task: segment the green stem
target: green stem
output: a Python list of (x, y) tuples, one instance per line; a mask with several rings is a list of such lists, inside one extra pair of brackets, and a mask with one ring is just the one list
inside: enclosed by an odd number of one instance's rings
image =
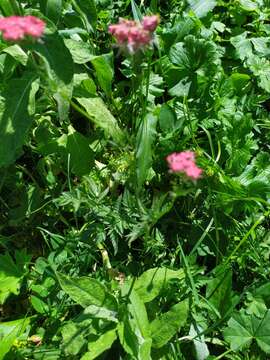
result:
[(97, 246), (101, 253), (103, 264), (106, 269), (107, 270), (113, 269), (112, 268), (109, 257), (107, 250), (105, 249), (102, 243), (98, 243)]

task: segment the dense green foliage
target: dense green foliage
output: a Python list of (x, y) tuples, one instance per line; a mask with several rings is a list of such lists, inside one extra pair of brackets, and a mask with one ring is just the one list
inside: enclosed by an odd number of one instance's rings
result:
[[(268, 360), (270, 355), (270, 237), (269, 226), (270, 182), (269, 121), (270, 101), (270, 0), (264, 0), (27, 0), (0, 0), (1, 15), (35, 15), (46, 22), (46, 32), (40, 41), (0, 42), (0, 360), (44, 359), (171, 360), (175, 359), (196, 360), (226, 359), (239, 360)], [(138, 20), (150, 14), (160, 14), (160, 21), (152, 45), (132, 55), (120, 50), (107, 27), (121, 17)], [(166, 158), (170, 153), (193, 150), (204, 175), (196, 182), (168, 170)]]

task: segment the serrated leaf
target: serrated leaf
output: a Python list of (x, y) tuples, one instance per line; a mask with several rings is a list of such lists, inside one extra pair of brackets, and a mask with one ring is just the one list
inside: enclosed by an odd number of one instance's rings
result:
[(185, 274), (183, 270), (173, 270), (166, 268), (153, 268), (146, 271), (137, 279), (134, 284), (134, 288), (142, 300), (142, 301), (146, 303), (152, 301), (168, 283), (171, 279), (176, 279), (180, 280), (185, 278)]
[(251, 345), (252, 341), (256, 341), (259, 347), (264, 351), (269, 354), (270, 352), (270, 310), (268, 310), (263, 314), (262, 318), (258, 318), (253, 315), (246, 315), (243, 310), (241, 312), (234, 314), (228, 322), (228, 327), (224, 331), (224, 336), (225, 340), (229, 342), (232, 350), (240, 350), (247, 347)]
[(151, 332), (152, 336), (153, 346), (155, 348), (160, 348), (168, 343), (169, 340), (178, 332), (181, 327), (185, 325), (187, 319), (188, 313), (188, 301), (186, 300), (175, 305), (167, 312), (161, 315), (154, 320), (150, 325)]
[(79, 304), (85, 308), (91, 305), (115, 311), (117, 310), (117, 303), (115, 298), (106, 289), (104, 285), (97, 280), (87, 277), (81, 277), (73, 278), (63, 274), (57, 272), (57, 277), (62, 288), (75, 302)]

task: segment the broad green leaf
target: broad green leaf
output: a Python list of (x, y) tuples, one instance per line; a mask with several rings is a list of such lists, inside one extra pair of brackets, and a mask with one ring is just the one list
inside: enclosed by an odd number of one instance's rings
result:
[(153, 268), (146, 271), (136, 280), (134, 284), (134, 288), (142, 300), (142, 301), (146, 303), (152, 301), (168, 283), (172, 279), (176, 279), (180, 280), (185, 278), (185, 272), (181, 269), (176, 271), (166, 268)]
[(183, 78), (185, 79), (180, 80), (176, 85), (169, 89), (169, 94), (174, 97), (186, 97), (188, 96), (191, 84), (191, 81), (188, 81), (188, 78)]
[(77, 131), (70, 125), (68, 128), (68, 134), (66, 140), (66, 153), (70, 155), (70, 160), (71, 168), (72, 172), (79, 176), (81, 176), (89, 173), (93, 165), (94, 159), (94, 154), (90, 146), (89, 140)]
[(174, 111), (170, 106), (165, 103), (166, 104), (163, 104), (160, 110), (159, 117), (159, 125), (162, 131), (165, 132), (172, 132), (174, 129), (177, 119), (176, 120), (176, 115)]
[(250, 76), (246, 74), (237, 73), (233, 73), (229, 78), (232, 85), (235, 90), (238, 94), (241, 93), (246, 86), (250, 81)]
[(232, 44), (235, 48), (236, 49), (236, 53), (241, 60), (244, 60), (248, 58), (253, 55), (252, 46), (250, 39), (247, 38), (248, 33), (246, 32), (244, 32), (241, 34), (231, 38), (230, 40)]
[(151, 354), (150, 356), (151, 348), (152, 343), (151, 338), (144, 338), (137, 327), (136, 320), (126, 318), (123, 322), (119, 323), (117, 329), (120, 342), (126, 352), (136, 359), (141, 360), (151, 360)]
[(129, 298), (130, 303), (128, 307), (129, 307), (129, 310), (133, 317), (139, 330), (144, 338), (149, 338), (150, 334), (149, 325), (149, 323), (146, 310), (144, 303), (141, 298), (135, 290), (133, 290), (130, 295)]
[(91, 339), (88, 343), (88, 347), (89, 351), (82, 356), (80, 360), (91, 360), (95, 359), (106, 350), (110, 349), (113, 343), (116, 339), (117, 338), (117, 334), (115, 329), (113, 329), (99, 336), (95, 341), (91, 341)]
[(18, 337), (23, 334), (27, 326), (29, 325), (31, 318), (24, 318), (22, 319), (16, 320), (8, 322), (1, 322), (0, 325), (0, 360), (3, 360), (10, 350), (13, 345), (13, 344)]
[(93, 52), (89, 44), (85, 42), (81, 41), (77, 41), (73, 39), (64, 39), (65, 44), (66, 46), (69, 50), (72, 56), (74, 63), (79, 64), (84, 64), (90, 61), (90, 60), (93, 56)]
[(26, 65), (28, 60), (28, 56), (19, 45), (15, 44), (13, 45), (8, 47), (2, 50), (4, 52), (8, 54), (23, 65), (25, 66)]
[(239, 0), (239, 2), (242, 8), (247, 11), (254, 11), (259, 10), (259, 5), (257, 1), (251, 0)]
[(112, 67), (112, 62), (111, 60), (112, 54), (103, 54), (105, 55), (96, 56), (92, 56), (90, 60), (95, 69), (97, 78), (99, 83), (101, 87), (108, 96), (112, 95), (111, 94), (111, 89), (112, 81), (114, 74)]
[(77, 303), (85, 308), (91, 305), (115, 311), (117, 310), (117, 303), (115, 298), (106, 290), (105, 286), (95, 279), (87, 277), (72, 278), (66, 275), (59, 273), (57, 273), (58, 278), (61, 286), (64, 291)]
[(62, 0), (39, 0), (40, 4), (41, 11), (42, 11), (44, 15), (56, 24), (57, 24), (62, 12), (62, 8), (63, 4), (62, 5)]
[(86, 345), (87, 341), (86, 337), (84, 336), (85, 334), (85, 329), (83, 328), (78, 327), (75, 323), (71, 322), (66, 323), (61, 329), (61, 333), (63, 338), (62, 346), (61, 346), (66, 355), (76, 355), (81, 351), (82, 347)]
[(47, 72), (50, 89), (58, 105), (58, 112), (61, 120), (65, 120), (68, 116), (69, 104), (72, 95), (73, 83), (73, 62), (72, 57), (63, 40), (60, 36), (55, 33), (46, 36), (41, 44), (37, 42), (30, 47), (41, 56), (45, 63), (45, 67)]
[(33, 307), (38, 313), (43, 314), (48, 314), (49, 312), (49, 308), (48, 304), (41, 299), (33, 295), (31, 297), (31, 303)]
[(270, 93), (270, 61), (264, 58), (260, 58), (259, 56), (250, 56), (247, 61), (247, 65), (249, 68), (258, 79), (258, 85), (267, 92)]
[(188, 2), (192, 10), (196, 15), (199, 18), (201, 18), (205, 16), (211, 11), (212, 11), (217, 4), (217, 1), (215, 0), (188, 0)]
[(224, 331), (224, 336), (225, 340), (229, 342), (232, 350), (240, 350), (247, 347), (251, 345), (252, 341), (256, 341), (258, 345), (262, 350), (268, 354), (270, 354), (270, 310), (268, 310), (263, 314), (261, 319), (253, 315), (246, 315), (243, 310), (232, 316), (228, 323), (228, 327)]
[(207, 282), (206, 297), (209, 302), (217, 309), (222, 316), (224, 316), (229, 308), (231, 307), (232, 303), (232, 273), (231, 269), (223, 266), (220, 266), (214, 269), (214, 278)]
[(153, 145), (156, 135), (156, 131), (157, 117), (151, 114), (147, 114), (141, 123), (137, 133), (136, 144), (136, 168), (137, 182), (139, 189), (143, 185), (148, 175), (152, 164), (153, 150)]
[(104, 307), (93, 305), (88, 305), (84, 310), (82, 314), (86, 315), (90, 315), (94, 318), (104, 319), (109, 321), (116, 322), (117, 324), (118, 320), (117, 315), (118, 315), (116, 311), (112, 311)]
[(16, 263), (8, 253), (3, 254), (5, 255), (0, 255), (0, 304), (3, 304), (7, 298), (11, 294), (18, 295), (21, 281), (27, 270), (27, 265), (31, 258), (32, 257), (27, 255), (23, 249), (22, 251), (16, 251), (15, 256)]
[(175, 305), (167, 312), (161, 315), (154, 320), (150, 323), (150, 327), (152, 336), (153, 346), (155, 348), (160, 348), (165, 345), (166, 345), (169, 340), (178, 332), (181, 327), (185, 325), (187, 318), (189, 309), (188, 304), (188, 299)]
[(268, 282), (257, 288), (253, 291), (253, 296), (256, 297), (261, 297), (265, 302), (269, 309), (270, 305), (270, 282)]
[(103, 101), (100, 97), (89, 97), (85, 98), (81, 97), (76, 97), (76, 99), (80, 105), (84, 108), (86, 112), (89, 117), (96, 125), (100, 127), (118, 143), (123, 143), (124, 135), (122, 131), (119, 127), (115, 118), (107, 108)]
[(19, 156), (21, 149), (33, 120), (34, 106), (35, 95), (39, 86), (39, 81), (35, 74), (26, 72), (21, 79), (11, 79), (6, 89), (0, 93), (0, 136), (1, 140), (0, 145), (0, 167), (9, 165)]
[(79, 7), (81, 11), (85, 16), (87, 20), (91, 26), (93, 30), (95, 30), (97, 21), (97, 17), (96, 2), (95, 0), (74, 0)]

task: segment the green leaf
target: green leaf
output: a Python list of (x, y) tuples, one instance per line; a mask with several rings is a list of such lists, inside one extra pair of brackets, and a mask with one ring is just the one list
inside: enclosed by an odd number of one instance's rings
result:
[(214, 275), (214, 278), (207, 282), (206, 298), (219, 312), (223, 316), (226, 314), (227, 310), (231, 307), (232, 303), (232, 273), (231, 269), (223, 266), (219, 266), (213, 271)]
[(141, 334), (134, 319), (130, 319), (126, 318), (123, 322), (119, 323), (117, 328), (120, 342), (126, 352), (131, 355), (134, 359), (143, 360), (151, 360), (151, 354), (150, 356), (151, 348), (151, 342), (152, 344), (151, 338), (144, 338)]
[(95, 2), (95, 0), (74, 0), (81, 10), (85, 16), (88, 22), (91, 26), (93, 30), (95, 30), (97, 21), (97, 12)]
[(74, 301), (80, 305), (85, 308), (92, 305), (114, 311), (118, 310), (117, 309), (117, 303), (115, 298), (106, 290), (105, 286), (98, 281), (94, 279), (87, 277), (72, 278), (66, 275), (57, 272), (57, 277), (62, 288)]
[(159, 115), (159, 125), (162, 131), (166, 133), (168, 130), (168, 132), (172, 132), (174, 130), (176, 122), (177, 122), (176, 115), (174, 111), (170, 106), (165, 103), (161, 107)]
[(49, 306), (41, 299), (33, 295), (31, 297), (31, 303), (33, 307), (38, 313), (43, 314), (48, 314), (49, 312)]
[(15, 44), (13, 45), (8, 47), (2, 50), (4, 52), (8, 54), (23, 65), (25, 66), (26, 65), (28, 60), (28, 56), (19, 45)]
[(239, 0), (239, 2), (242, 8), (247, 11), (254, 11), (259, 10), (259, 5), (257, 1), (249, 0)]
[(62, 12), (62, 8), (63, 4), (62, 5), (62, 0), (39, 0), (40, 4), (41, 11), (42, 11), (44, 15), (56, 24), (57, 24)]
[(0, 136), (1, 140), (0, 145), (0, 167), (9, 165), (19, 156), (21, 149), (28, 131), (32, 123), (34, 110), (34, 105), (35, 95), (39, 86), (39, 81), (35, 74), (26, 72), (22, 78), (10, 80), (7, 88), (1, 93), (0, 102)]
[(152, 336), (153, 346), (155, 348), (160, 348), (168, 343), (169, 340), (178, 332), (181, 327), (185, 325), (187, 319), (189, 307), (188, 306), (188, 299), (175, 305), (167, 312), (157, 317), (154, 321), (150, 323), (150, 327)]
[(107, 308), (99, 306), (93, 305), (88, 305), (84, 310), (82, 314), (86, 315), (90, 315), (94, 318), (103, 319), (117, 323), (118, 321), (117, 314), (118, 316), (117, 312), (109, 310)]
[(98, 126), (100, 127), (118, 143), (123, 143), (124, 135), (122, 131), (119, 127), (116, 120), (109, 110), (108, 110), (103, 101), (100, 97), (90, 97), (86, 98), (80, 97), (75, 97), (78, 102), (85, 110), (90, 119)]
[(132, 12), (134, 19), (134, 20), (139, 21), (141, 21), (143, 17), (141, 12), (138, 6), (135, 1), (136, 0), (131, 0), (131, 4)]
[(250, 56), (248, 60), (247, 59), (247, 64), (249, 68), (258, 79), (258, 85), (267, 92), (270, 93), (270, 61), (267, 60), (263, 58), (259, 58), (258, 56)]
[(66, 140), (66, 150), (67, 154), (70, 154), (70, 160), (71, 168), (72, 172), (79, 176), (87, 174), (90, 172), (94, 162), (94, 154), (90, 146), (89, 140), (77, 131), (70, 125), (68, 128), (68, 134)]
[(250, 39), (247, 39), (248, 32), (244, 32), (241, 34), (231, 38), (230, 40), (233, 46), (235, 47), (237, 56), (242, 60), (244, 60), (248, 58), (253, 55), (252, 46)]
[(61, 120), (65, 120), (68, 116), (69, 104), (72, 96), (73, 82), (73, 62), (72, 57), (63, 40), (57, 33), (45, 36), (42, 43), (37, 42), (29, 47), (41, 56), (44, 61), (48, 77), (48, 82), (52, 93), (58, 105), (58, 112)]
[(90, 61), (90, 60), (93, 56), (93, 53), (91, 48), (89, 44), (85, 42), (72, 39), (64, 39), (65, 44), (66, 46), (69, 50), (72, 56), (74, 63), (79, 64), (84, 64)]
[(137, 133), (136, 144), (136, 168), (137, 182), (139, 189), (143, 185), (147, 177), (152, 164), (153, 149), (153, 145), (156, 135), (156, 131), (157, 117), (151, 114), (147, 114), (141, 123)]
[(109, 97), (111, 94), (111, 89), (112, 81), (114, 74), (112, 67), (112, 58), (112, 54), (103, 54), (105, 55), (96, 56), (92, 56), (90, 60), (95, 69), (97, 78), (102, 89)]
[(142, 300), (142, 301), (146, 303), (152, 301), (168, 283), (172, 279), (176, 279), (181, 280), (185, 278), (185, 274), (183, 270), (177, 270), (177, 271), (166, 268), (153, 268), (146, 271), (136, 280), (134, 284), (134, 288)]
[(188, 2), (192, 10), (196, 15), (199, 18), (201, 18), (205, 16), (211, 11), (212, 11), (217, 4), (217, 1), (215, 0), (188, 0)]
[(116, 340), (117, 336), (116, 330), (113, 329), (99, 336), (97, 340), (93, 341), (90, 340), (88, 343), (88, 347), (89, 351), (82, 356), (80, 360), (91, 360), (95, 359), (106, 350), (110, 349), (114, 341)]
[(2, 12), (4, 16), (9, 16), (14, 15), (13, 12), (13, 10), (9, 0), (0, 0), (0, 4), (1, 12)]
[(250, 346), (253, 340), (257, 342), (258, 346), (265, 352), (270, 355), (270, 310), (268, 310), (263, 314), (262, 318), (258, 318), (253, 315), (246, 315), (243, 310), (233, 315), (233, 316), (228, 323), (228, 327), (224, 331), (224, 336), (225, 340), (229, 342), (232, 350), (240, 350), (249, 346)]
[(31, 258), (31, 256), (27, 255), (24, 250), (20, 251), (16, 251), (15, 255), (16, 263), (8, 253), (3, 254), (5, 255), (0, 255), (0, 304), (3, 304), (7, 298), (11, 294), (18, 295), (21, 281), (27, 270), (26, 266)]
[(61, 329), (61, 333), (63, 338), (62, 347), (66, 355), (77, 355), (81, 350), (84, 345), (86, 345), (87, 341), (86, 337), (84, 336), (85, 334), (85, 330), (83, 327), (81, 328), (76, 324), (72, 322), (68, 322), (68, 323), (64, 325)]
[(8, 322), (1, 322), (0, 325), (0, 360), (3, 360), (10, 350), (13, 345), (13, 344), (18, 337), (23, 334), (26, 328), (29, 324), (31, 318), (24, 318), (22, 319), (16, 320)]

